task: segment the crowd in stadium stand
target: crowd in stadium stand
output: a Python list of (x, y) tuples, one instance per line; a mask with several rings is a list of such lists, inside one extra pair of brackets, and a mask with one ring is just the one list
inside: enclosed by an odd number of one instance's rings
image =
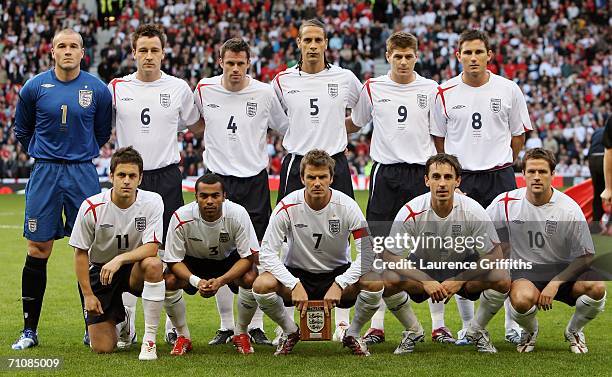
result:
[[(299, 59), (295, 42), (300, 20), (320, 16), (327, 25), (329, 42), (328, 60), (352, 70), (362, 82), (374, 74), (375, 60), (384, 57), (385, 40), (393, 31), (402, 30), (415, 34), (419, 39), (420, 60), (416, 68), (421, 75), (442, 82), (458, 74), (461, 69), (454, 54), (460, 32), (468, 28), (479, 28), (487, 31), (491, 39), (494, 56), (489, 69), (517, 82), (526, 97), (535, 131), (527, 135), (526, 147), (544, 146), (555, 152), (559, 160), (558, 173), (573, 176), (589, 176), (586, 164), (591, 135), (596, 128), (603, 126), (611, 111), (610, 86), (610, 17), (607, 0), (567, 1), (497, 1), (493, 2), (429, 1), (365, 1), (267, 0), (263, 1), (215, 0), (135, 1), (136, 5), (125, 6), (114, 25), (116, 32), (107, 45), (96, 46), (95, 31), (109, 22), (98, 22), (75, 1), (39, 0), (32, 2), (1, 2), (0, 62), (0, 177), (27, 177), (32, 163), (15, 139), (10, 128), (20, 87), (28, 78), (50, 66), (50, 44), (53, 31), (61, 27), (73, 27), (83, 35), (86, 52), (83, 69), (97, 65), (97, 72), (104, 81), (135, 71), (129, 35), (141, 23), (155, 22), (164, 25), (168, 38), (162, 70), (185, 79), (193, 87), (200, 78), (220, 74), (220, 69), (216, 62), (220, 45), (229, 37), (240, 36), (252, 44), (251, 75), (266, 82)], [(185, 133), (178, 140), (182, 156), (182, 168), (185, 175), (199, 175), (204, 171), (201, 141)], [(351, 138), (347, 152), (353, 173), (368, 174), (371, 163), (369, 156), (369, 135), (367, 129)], [(283, 153), (280, 136), (269, 133), (270, 174), (278, 174)], [(101, 175), (106, 174), (114, 145), (110, 143), (102, 148), (97, 164)], [(100, 48), (101, 61), (93, 62), (96, 47)]]

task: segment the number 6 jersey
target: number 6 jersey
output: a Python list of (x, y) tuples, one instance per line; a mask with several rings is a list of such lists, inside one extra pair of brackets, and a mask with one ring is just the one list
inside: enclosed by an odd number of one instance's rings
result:
[(162, 239), (163, 225), (162, 218), (164, 207), (161, 196), (156, 193), (138, 189), (136, 200), (129, 208), (123, 209), (116, 206), (111, 200), (112, 189), (96, 195), (87, 199), (81, 204), (69, 242), (70, 246), (89, 251), (89, 259), (91, 263), (105, 264), (119, 254), (131, 251), (146, 243), (154, 242), (160, 244)]

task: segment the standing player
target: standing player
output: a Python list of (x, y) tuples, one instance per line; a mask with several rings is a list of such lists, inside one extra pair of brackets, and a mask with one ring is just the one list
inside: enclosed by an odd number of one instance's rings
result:
[[(352, 132), (358, 130), (372, 121), (374, 125), (370, 154), (374, 162), (370, 179), (369, 197), (366, 218), (370, 222), (386, 222), (384, 226), (382, 223), (370, 223), (370, 227), (375, 235), (387, 235), (396, 214), (404, 204), (427, 191), (423, 178), (425, 174), (425, 163), (428, 157), (436, 153), (430, 133), (430, 108), (437, 86), (435, 81), (423, 78), (413, 70), (418, 57), (418, 42), (416, 37), (411, 34), (403, 32), (396, 32), (387, 39), (386, 58), (392, 68), (387, 74), (367, 81), (363, 87), (357, 104), (352, 113), (352, 119), (347, 117), (347, 131)], [(368, 344), (384, 342), (384, 316), (385, 308), (382, 304), (372, 321), (372, 325), (364, 337)], [(434, 334), (438, 333), (440, 329), (435, 329)]]
[[(299, 330), (292, 317), (285, 310), (283, 302), (296, 305), (302, 316), (306, 314), (307, 300), (324, 300), (326, 312), (337, 305), (346, 309), (355, 304), (355, 315), (342, 340), (344, 346), (348, 346), (355, 355), (369, 355), (366, 344), (360, 337), (361, 328), (368, 322), (379, 307), (383, 291), (383, 284), (371, 270), (374, 257), (371, 240), (365, 220), (357, 203), (345, 194), (329, 188), (334, 178), (334, 160), (323, 150), (312, 150), (306, 154), (300, 163), (300, 172), (305, 188), (295, 191), (282, 199), (276, 207), (263, 241), (260, 262), (264, 272), (258, 277), (253, 286), (254, 295), (261, 309), (282, 328), (284, 333), (278, 345), (275, 355), (290, 353), (299, 339)], [(355, 241), (357, 256), (352, 262), (346, 252), (351, 233)], [(285, 237), (288, 243), (288, 249), (281, 262), (279, 256)]]
[[(255, 255), (259, 252), (259, 246), (254, 229), (248, 214), (244, 207), (227, 200), (223, 179), (217, 175), (209, 173), (196, 180), (196, 201), (179, 208), (174, 214), (170, 224), (167, 247), (163, 257), (169, 268), (166, 278), (168, 288), (173, 290), (182, 289), (192, 295), (198, 292), (204, 297), (213, 297), (220, 288), (227, 285), (233, 292), (238, 294), (238, 320), (236, 324), (236, 333), (233, 337), (234, 344), (239, 353), (245, 354), (254, 353), (246, 327), (251, 321), (257, 307), (251, 288), (257, 274), (253, 263)], [(187, 323), (183, 321), (185, 309), (183, 302), (181, 323), (177, 325), (178, 337), (171, 353), (175, 355), (182, 355), (192, 349)]]
[[(194, 93), (196, 104), (202, 115), (206, 128), (204, 139), (204, 164), (208, 170), (222, 176), (228, 199), (245, 207), (254, 225), (258, 240), (262, 239), (268, 224), (271, 213), (270, 195), (267, 170), (268, 158), (266, 147), (266, 139), (268, 127), (284, 134), (288, 126), (288, 119), (270, 85), (265, 84), (247, 75), (250, 64), (250, 46), (240, 38), (232, 38), (225, 42), (221, 48), (219, 63), (223, 70), (223, 75), (202, 79), (198, 84)], [(233, 295), (226, 288), (215, 295), (221, 318), (221, 327), (216, 338), (210, 344), (224, 343), (233, 333)], [(263, 331), (262, 311), (258, 310), (258, 316), (249, 332), (257, 344), (270, 344)]]
[[(437, 151), (456, 155), (465, 170), (459, 189), (486, 208), (498, 194), (517, 188), (512, 166), (524, 144), (524, 131), (532, 129), (524, 96), (516, 83), (487, 71), (487, 65), (492, 56), (488, 38), (484, 32), (477, 30), (467, 30), (461, 34), (456, 55), (463, 68), (462, 73), (439, 86), (435, 98), (433, 111), (434, 119), (431, 131)], [(520, 334), (515, 323), (513, 326), (506, 309), (506, 339), (514, 343), (518, 342)], [(469, 313), (462, 316), (465, 324)]]
[[(316, 148), (326, 151), (336, 162), (332, 187), (354, 198), (352, 179), (344, 152), (347, 145), (347, 138), (345, 121), (346, 109), (354, 107), (358, 100), (362, 84), (351, 71), (329, 64), (325, 56), (328, 43), (323, 22), (315, 19), (301, 22), (297, 42), (301, 55), (297, 65), (278, 74), (273, 81), (273, 86), (278, 97), (290, 120), (289, 128), (284, 137), (283, 144), (288, 153), (282, 161), (277, 202), (293, 191), (304, 187), (300, 174), (300, 161), (307, 152)], [(335, 320), (336, 324), (335, 339), (341, 338), (340, 334), (345, 330), (349, 319), (348, 311), (336, 310)]]
[[(38, 345), (37, 330), (47, 279), (47, 262), (52, 250), (54, 240), (70, 235), (78, 209), (84, 199), (100, 192), (98, 177), (92, 159), (99, 155), (99, 148), (107, 142), (111, 133), (111, 96), (104, 84), (89, 73), (80, 71), (80, 62), (84, 55), (82, 35), (71, 29), (64, 29), (55, 34), (51, 53), (55, 62), (55, 67), (28, 80), (20, 92), (15, 117), (15, 135), (26, 151), (36, 160), (26, 190), (26, 203), (24, 227), (24, 236), (28, 241), (28, 251), (22, 274), (22, 298), (24, 322), (23, 332), (11, 348), (19, 350)], [(62, 210), (66, 220), (62, 220)]]
[[(141, 153), (144, 161), (144, 173), (140, 188), (160, 194), (164, 202), (164, 241), (170, 217), (175, 210), (184, 204), (182, 193), (182, 176), (178, 166), (180, 159), (177, 141), (177, 133), (188, 128), (197, 133), (201, 131), (200, 117), (194, 102), (191, 90), (184, 80), (168, 75), (160, 70), (167, 38), (162, 29), (156, 25), (143, 24), (132, 35), (132, 51), (137, 67), (137, 72), (123, 77), (112, 80), (109, 86), (112, 95), (118, 147), (132, 146)], [(135, 340), (134, 325), (136, 298), (127, 294), (124, 297), (128, 315), (127, 328), (121, 334), (119, 346), (126, 346)], [(180, 300), (181, 292), (167, 292), (168, 300), (165, 307), (171, 318), (173, 314), (172, 302)], [(167, 322), (167, 336), (171, 342), (174, 340), (169, 319)]]
[(526, 187), (500, 194), (487, 209), (502, 238), (511, 251), (511, 258), (531, 263), (531, 269), (516, 269), (511, 271), (512, 283), (510, 295), (512, 318), (523, 327), (520, 344), (516, 347), (518, 352), (530, 352), (534, 350), (538, 333), (537, 310), (551, 310), (553, 299), (577, 307), (564, 332), (566, 340), (570, 342), (570, 351), (574, 353), (588, 353), (583, 327), (604, 310), (606, 293), (605, 285), (589, 267), (594, 254), (594, 248), (586, 220), (579, 206), (569, 197), (551, 186), (556, 163), (552, 152), (541, 148), (534, 148), (526, 152), (523, 161), (523, 172), (526, 182)]
[[(466, 337), (475, 344), (479, 352), (492, 353), (497, 352), (490, 339), (485, 327), (503, 304), (510, 288), (510, 280), (506, 271), (493, 268), (489, 269), (482, 262), (486, 260), (493, 262), (503, 257), (496, 232), (485, 210), (473, 199), (455, 192), (461, 181), (461, 166), (454, 155), (439, 154), (428, 158), (426, 165), (425, 183), (429, 188), (431, 193), (424, 194), (407, 203), (397, 214), (390, 236), (395, 238), (407, 236), (414, 240), (421, 239), (407, 249), (399, 245), (389, 249), (385, 259), (395, 262), (402, 262), (406, 251), (411, 252), (406, 258), (415, 264), (415, 268), (399, 269), (386, 271), (384, 299), (389, 309), (405, 327), (402, 341), (393, 353), (400, 354), (413, 352), (416, 342), (423, 341), (423, 330), (409, 304), (409, 298), (418, 303), (430, 298), (435, 302), (447, 302), (453, 294), (459, 294), (468, 299), (474, 301), (480, 298), (480, 304), (475, 316), (467, 328)], [(434, 268), (423, 267), (430, 263), (475, 263), (473, 267), (438, 266)], [(400, 275), (408, 278), (400, 281)]]
[(121, 294), (126, 291), (143, 297), (145, 329), (139, 360), (153, 360), (157, 358), (155, 338), (165, 295), (165, 285), (162, 273), (162, 264), (157, 255), (162, 229), (163, 202), (159, 194), (137, 189), (142, 179), (143, 160), (137, 151), (129, 147), (118, 149), (111, 158), (110, 179), (113, 185), (112, 189), (88, 198), (81, 205), (69, 243), (75, 250), (75, 267), (78, 280), (84, 296), (84, 307), (91, 348), (97, 353), (109, 353), (113, 351), (117, 342), (117, 325), (126, 319)]

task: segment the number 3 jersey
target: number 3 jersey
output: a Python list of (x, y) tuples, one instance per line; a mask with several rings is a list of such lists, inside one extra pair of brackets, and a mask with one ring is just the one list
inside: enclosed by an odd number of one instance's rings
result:
[(511, 137), (520, 135), (532, 129), (525, 100), (519, 86), (514, 82), (489, 72), (489, 81), (480, 87), (473, 87), (464, 83), (461, 74), (439, 86), (434, 98), (431, 135), (445, 138), (445, 152), (457, 156), (464, 169), (474, 171), (487, 170), (511, 164), (513, 160), (511, 145)]
[(162, 168), (172, 164), (178, 163), (180, 159), (177, 140), (177, 133), (196, 123), (200, 117), (194, 102), (191, 90), (185, 81), (162, 72), (160, 79), (152, 82), (144, 82), (137, 79), (135, 73), (114, 80), (108, 85), (112, 95), (118, 148), (132, 146), (142, 155), (144, 163), (144, 170), (152, 170)]
[(203, 117), (206, 128), (204, 139), (205, 150), (203, 155), (204, 165), (212, 171), (219, 174), (240, 177), (253, 177), (268, 167), (267, 139), (266, 139), (268, 127), (284, 134), (288, 127), (288, 119), (274, 93), (272, 87), (250, 77), (248, 86), (241, 90), (236, 92), (229, 91), (222, 86), (222, 75), (203, 79), (199, 82), (194, 92), (195, 102)]
[[(310, 208), (304, 199), (305, 189), (299, 189), (286, 196), (275, 208), (262, 242), (262, 249), (259, 260), (262, 268), (274, 275), (276, 279), (291, 290), (299, 280), (289, 272), (286, 266), (302, 269), (314, 273), (327, 273), (350, 262), (350, 268), (340, 276), (336, 277), (336, 282), (343, 288), (358, 281), (362, 274), (370, 270), (374, 255), (366, 221), (357, 203), (345, 194), (336, 190), (332, 190), (331, 200), (323, 209), (316, 211)], [(351, 262), (349, 238), (352, 233), (355, 240), (357, 254), (355, 260)], [(285, 253), (283, 262), (278, 258), (286, 236), (289, 250)]]
[(537, 207), (526, 199), (527, 188), (521, 188), (501, 194), (488, 206), (487, 212), (493, 221), (502, 241), (509, 240), (511, 248), (511, 257), (538, 264), (567, 264), (572, 262), (575, 258), (589, 254), (594, 254), (594, 247), (585, 217), (577, 203), (567, 195), (553, 188), (553, 194), (549, 202)]
[(245, 208), (226, 199), (222, 205), (222, 216), (214, 222), (205, 221), (201, 216), (197, 200), (179, 208), (172, 216), (168, 229), (164, 254), (161, 260), (172, 263), (180, 262), (187, 256), (203, 259), (223, 260), (236, 250), (242, 259), (248, 257), (259, 252), (259, 245), (256, 234), (248, 213)]
[(111, 200), (112, 189), (96, 195), (85, 200), (80, 207), (69, 242), (70, 246), (89, 251), (89, 259), (91, 263), (105, 264), (118, 255), (135, 249), (144, 244), (153, 242), (160, 244), (162, 239), (163, 229), (163, 222), (162, 218), (164, 207), (161, 196), (156, 193), (138, 189), (136, 200), (130, 207), (123, 209), (116, 206)]

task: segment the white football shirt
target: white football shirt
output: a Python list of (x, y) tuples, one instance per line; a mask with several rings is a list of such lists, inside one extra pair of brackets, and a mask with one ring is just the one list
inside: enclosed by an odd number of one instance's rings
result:
[(112, 80), (108, 86), (113, 98), (114, 118), (116, 129), (118, 148), (132, 146), (142, 155), (144, 163), (144, 170), (151, 170), (165, 167), (180, 161), (177, 139), (177, 132), (182, 131), (199, 120), (200, 115), (195, 105), (191, 90), (185, 81), (162, 72), (161, 78), (153, 82), (142, 82), (136, 78), (136, 73)]
[(464, 83), (461, 74), (440, 85), (434, 98), (431, 135), (445, 138), (445, 152), (457, 156), (464, 169), (474, 171), (487, 170), (512, 164), (511, 137), (520, 135), (532, 128), (525, 99), (518, 85), (514, 82), (489, 72), (490, 76), (487, 83), (479, 87), (473, 87)]
[(352, 112), (352, 119), (356, 126), (362, 127), (373, 121), (373, 130), (370, 151), (373, 160), (382, 164), (408, 163), (424, 165), (428, 157), (436, 153), (430, 132), (430, 125), (431, 109), (437, 86), (435, 81), (423, 78), (415, 72), (416, 79), (408, 84), (398, 84), (391, 79), (390, 74), (367, 80), (362, 88), (359, 100)]
[(166, 248), (162, 257), (163, 262), (181, 262), (186, 255), (197, 258), (206, 259), (222, 260), (229, 256), (236, 249), (242, 259), (259, 252), (259, 245), (255, 231), (248, 214), (245, 208), (226, 199), (222, 205), (222, 216), (214, 222), (208, 222), (202, 219), (198, 205), (196, 201), (180, 207), (172, 216), (169, 224), (166, 242)]
[(163, 214), (164, 206), (161, 196), (156, 193), (138, 189), (136, 200), (128, 209), (122, 209), (116, 206), (111, 200), (112, 189), (88, 198), (81, 204), (69, 242), (70, 246), (89, 251), (89, 262), (103, 264), (108, 262), (118, 255), (135, 249), (144, 244), (153, 242), (161, 244), (163, 229)]
[(494, 226), (486, 212), (476, 201), (464, 195), (455, 192), (453, 202), (453, 207), (448, 217), (442, 218), (436, 214), (431, 205), (431, 193), (426, 193), (415, 198), (402, 207), (397, 214), (391, 229), (390, 236), (394, 237), (406, 235), (413, 238), (413, 242), (406, 248), (401, 245), (395, 245), (387, 250), (398, 255), (404, 255), (410, 252), (414, 252), (416, 256), (428, 261), (462, 261), (469, 255), (475, 253), (482, 255), (491, 251), (496, 245), (500, 243)]
[(594, 254), (594, 246), (584, 214), (577, 203), (567, 195), (555, 189), (549, 203), (537, 207), (526, 199), (526, 187), (499, 194), (488, 207), (487, 211), (500, 233), (508, 235), (512, 258), (542, 264), (571, 263), (575, 258), (589, 254)]
[[(262, 269), (273, 274), (277, 280), (292, 290), (299, 280), (290, 273), (286, 266), (302, 269), (314, 273), (326, 273), (351, 262), (349, 269), (334, 280), (343, 288), (357, 282), (362, 275), (369, 271), (374, 255), (366, 221), (357, 203), (347, 195), (337, 190), (332, 190), (332, 198), (326, 207), (318, 211), (311, 209), (305, 201), (304, 196), (305, 189), (299, 189), (286, 196), (275, 208), (263, 239), (259, 261)], [(350, 247), (349, 238), (352, 233), (355, 240), (357, 255), (352, 263), (346, 248)], [(284, 254), (282, 263), (279, 256), (286, 237), (289, 250)]]
[(354, 108), (358, 100), (362, 85), (353, 73), (349, 70), (334, 66), (315, 74), (311, 74), (298, 70), (296, 66), (279, 73), (273, 80), (272, 84), (279, 99), (289, 118), (289, 128), (284, 137), (283, 145), (289, 153), (304, 155), (312, 149), (321, 149), (332, 155), (343, 152), (347, 145), (347, 135), (345, 126), (346, 108)]
[(257, 175), (268, 166), (268, 159), (266, 139), (268, 126), (284, 135), (288, 127), (288, 119), (277, 98), (271, 86), (249, 77), (249, 83), (247, 87), (236, 93), (223, 88), (221, 75), (215, 77), (202, 79), (198, 84), (194, 93), (196, 105), (201, 113), (206, 125), (204, 139), (205, 150), (203, 156), (205, 166), (212, 171), (219, 174), (240, 177), (251, 177)]

